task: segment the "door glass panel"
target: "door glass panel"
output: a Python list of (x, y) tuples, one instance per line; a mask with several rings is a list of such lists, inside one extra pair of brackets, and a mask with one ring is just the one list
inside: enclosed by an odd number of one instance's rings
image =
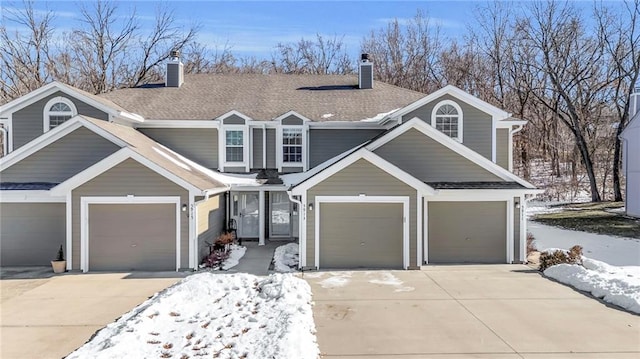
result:
[(238, 231), (241, 237), (258, 237), (259, 233), (259, 196), (258, 192), (244, 192), (239, 194), (240, 198), (239, 209), (239, 214), (240, 218)]
[(270, 192), (270, 204), (271, 212), (270, 235), (275, 236), (288, 236), (290, 233), (290, 205), (288, 197), (285, 192)]

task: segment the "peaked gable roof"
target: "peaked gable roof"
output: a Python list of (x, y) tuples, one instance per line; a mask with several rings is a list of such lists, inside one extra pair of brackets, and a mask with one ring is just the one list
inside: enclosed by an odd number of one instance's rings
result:
[(150, 120), (210, 120), (234, 110), (239, 112), (255, 120), (271, 120), (289, 111), (294, 111), (314, 121), (358, 121), (408, 105), (425, 96), (424, 94), (376, 81), (373, 89), (357, 89), (357, 76), (343, 75), (230, 74), (197, 74), (185, 76), (185, 83), (179, 88), (165, 87), (163, 83), (118, 90), (99, 95), (117, 104)]
[(511, 114), (476, 97), (452, 85), (448, 85), (388, 115), (388, 119), (401, 117), (445, 95), (450, 95), (475, 107), (482, 111), (491, 115), (498, 120), (503, 120), (511, 117)]
[(621, 138), (628, 139), (630, 140), (629, 133), (631, 129), (638, 127), (640, 127), (640, 112), (638, 112), (632, 117), (630, 121), (620, 135)]
[(378, 148), (411, 129), (415, 129), (472, 162), (492, 173), (505, 181), (511, 181), (516, 182), (528, 189), (535, 189), (535, 186), (524, 180), (462, 144), (456, 141), (420, 119), (415, 117), (410, 120), (386, 132), (366, 145), (367, 150), (373, 151)]

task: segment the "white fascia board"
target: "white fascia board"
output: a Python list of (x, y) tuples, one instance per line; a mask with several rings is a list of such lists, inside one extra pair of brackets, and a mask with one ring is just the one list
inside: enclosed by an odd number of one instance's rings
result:
[(293, 110), (291, 110), (273, 119), (273, 121), (280, 122), (284, 119), (290, 116), (294, 116), (299, 118), (305, 122), (310, 122), (312, 121), (308, 118), (304, 116)]
[(444, 95), (450, 95), (482, 111), (491, 115), (496, 118), (503, 119), (511, 117), (511, 114), (492, 105), (452, 85), (448, 85), (418, 100), (413, 103), (390, 114), (386, 118), (400, 117), (407, 114)]
[(145, 120), (144, 122), (139, 124), (134, 127), (139, 128), (216, 128), (216, 129), (220, 127), (220, 123), (218, 121), (208, 120)]
[(293, 187), (291, 191), (294, 195), (300, 195), (310, 188), (320, 183), (334, 174), (338, 173), (346, 167), (354, 163), (360, 159), (364, 159), (387, 173), (426, 195), (433, 195), (437, 192), (425, 183), (419, 180), (365, 148), (361, 148), (353, 153), (326, 168), (322, 171), (298, 185)]
[(544, 193), (544, 190), (538, 189), (446, 189), (438, 190), (436, 195), (428, 198), (428, 202), (445, 201), (498, 201), (510, 199), (528, 194), (534, 195)]
[(310, 122), (308, 125), (310, 129), (371, 129), (375, 129), (386, 130), (385, 126), (378, 123), (373, 122), (351, 121), (324, 121), (322, 122)]
[(125, 147), (104, 159), (56, 186), (51, 190), (52, 194), (58, 196), (62, 196), (83, 184), (98, 176), (122, 162), (130, 158), (136, 161), (187, 190), (191, 193), (202, 196), (204, 191), (194, 186), (151, 161), (129, 148)]
[(253, 119), (246, 115), (236, 110), (232, 110), (230, 111), (225, 113), (215, 118), (215, 120), (221, 121), (221, 122), (225, 119), (233, 115), (235, 115), (242, 118), (247, 122), (252, 121)]
[(526, 125), (529, 121), (525, 120), (500, 120), (496, 121), (496, 127), (499, 128), (511, 128), (514, 126), (522, 126)]
[(272, 121), (252, 120), (253, 121), (248, 121), (247, 124), (251, 129), (257, 128), (258, 129), (267, 128), (271, 129), (275, 129), (279, 127), (279, 123)]
[(0, 113), (11, 112), (15, 112), (54, 93), (58, 91), (62, 92), (69, 96), (74, 98), (102, 111), (114, 116), (118, 116), (121, 112), (115, 109), (93, 99), (79, 92), (74, 88), (57, 81), (54, 81), (2, 106), (0, 106)]
[(7, 190), (3, 191), (0, 191), (0, 203), (63, 203), (67, 200), (65, 196), (57, 196), (53, 195), (51, 191), (47, 190)]
[(418, 118), (414, 117), (378, 139), (366, 146), (369, 151), (374, 151), (378, 148), (411, 129), (415, 129), (471, 161), (502, 179), (506, 181), (514, 181), (530, 189), (534, 189), (536, 187), (524, 180), (462, 144), (449, 137)]

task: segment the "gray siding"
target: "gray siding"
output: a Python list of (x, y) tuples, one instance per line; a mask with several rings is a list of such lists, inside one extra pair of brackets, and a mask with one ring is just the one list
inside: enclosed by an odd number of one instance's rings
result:
[(303, 167), (283, 167), (281, 172), (286, 174), (287, 173), (292, 173), (301, 172), (303, 171)]
[(432, 112), (435, 105), (444, 100), (450, 100), (456, 102), (461, 108), (463, 112), (463, 144), (477, 152), (492, 161), (492, 139), (493, 133), (491, 116), (464, 102), (449, 95), (444, 95), (403, 116), (403, 121), (407, 121), (416, 116), (431, 125)]
[(362, 89), (372, 89), (373, 87), (373, 65), (371, 64), (360, 64), (359, 69), (359, 75), (360, 79), (359, 88)]
[(137, 270), (156, 271), (160, 270), (167, 271), (175, 270), (176, 256), (176, 204), (89, 204), (89, 271), (124, 271)]
[(167, 64), (166, 79), (166, 87), (179, 87), (184, 83), (184, 77), (183, 64), (179, 62), (171, 62)]
[(497, 129), (496, 144), (496, 163), (503, 168), (509, 170), (509, 135), (510, 129), (505, 129), (499, 128), (501, 129)]
[(1, 175), (2, 182), (43, 182), (60, 183), (105, 158), (120, 149), (120, 147), (84, 127), (81, 127), (63, 137), (3, 171)]
[(399, 203), (322, 203), (320, 207), (321, 224), (320, 231), (320, 268), (390, 268), (403, 269), (403, 204)]
[(504, 181), (478, 165), (446, 147), (415, 129), (411, 129), (375, 150), (376, 154), (417, 178), (426, 182), (434, 182), (447, 181), (452, 182), (475, 181)]
[[(410, 198), (409, 222), (410, 258), (409, 267), (416, 267), (417, 234), (416, 227), (416, 190), (365, 160), (361, 159), (308, 190), (306, 199), (308, 203), (315, 203), (315, 196), (356, 196), (363, 194), (370, 196), (405, 196)], [(314, 259), (315, 247), (315, 213), (307, 210), (307, 248), (306, 252), (307, 266), (315, 267)]]
[(263, 164), (263, 129), (259, 128), (254, 128), (250, 131), (252, 131), (252, 148), (251, 150), (253, 154), (253, 162), (252, 169), (260, 169), (264, 167)]
[(309, 132), (309, 168), (313, 168), (319, 164), (361, 144), (377, 136), (385, 130), (369, 129), (334, 129), (330, 130), (326, 129), (311, 129)]
[(0, 203), (0, 266), (49, 266), (51, 260), (55, 259), (60, 245), (64, 248), (66, 257), (66, 220), (65, 203)]
[(15, 150), (44, 133), (43, 125), (44, 113), (44, 107), (48, 101), (55, 97), (61, 96), (71, 100), (74, 104), (79, 114), (85, 115), (99, 119), (108, 120), (108, 114), (93, 107), (87, 104), (69, 96), (62, 92), (57, 92), (49, 96), (13, 113), (12, 117), (13, 149)]
[(139, 128), (138, 130), (156, 141), (207, 168), (214, 169), (218, 169), (218, 130), (213, 128)]
[(428, 251), (429, 263), (461, 263), (465, 262), (478, 263), (506, 263), (506, 202), (428, 202)]
[(206, 242), (213, 243), (218, 236), (225, 230), (226, 205), (224, 193), (210, 198), (208, 200), (198, 204), (197, 232), (198, 236), (198, 260), (201, 262), (209, 253), (209, 247)]
[(235, 166), (233, 167), (224, 167), (224, 172), (235, 173), (246, 173), (246, 168), (243, 166)]
[(241, 117), (234, 114), (224, 119), (223, 122), (225, 124), (237, 124), (244, 125), (246, 120)]
[(303, 125), (304, 121), (296, 116), (292, 115), (290, 115), (283, 119), (282, 120), (282, 125)]
[[(72, 191), (73, 242), (73, 269), (80, 269), (80, 201), (82, 196), (116, 196), (120, 197), (128, 195), (141, 196), (180, 196), (180, 203), (189, 203), (188, 191), (140, 164), (132, 159), (128, 159), (119, 164)], [(181, 268), (188, 268), (189, 220), (188, 216), (181, 216)]]
[(276, 152), (279, 147), (276, 143), (276, 129), (266, 129), (266, 146), (267, 168), (272, 169), (277, 168), (276, 159)]

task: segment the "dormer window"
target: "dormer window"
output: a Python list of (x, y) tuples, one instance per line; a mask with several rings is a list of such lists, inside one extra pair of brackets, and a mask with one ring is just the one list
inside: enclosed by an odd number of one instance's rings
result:
[(290, 111), (273, 120), (278, 124), (276, 137), (276, 141), (279, 145), (276, 154), (277, 171), (284, 173), (307, 171), (308, 147), (308, 125), (309, 119), (294, 111)]
[(462, 110), (458, 104), (449, 100), (444, 100), (437, 104), (434, 108), (432, 115), (432, 126), (448, 136), (462, 143), (462, 121), (463, 115)]
[(250, 149), (249, 147), (251, 140), (249, 136), (249, 127), (248, 123), (252, 119), (236, 111), (231, 111), (218, 118), (220, 122), (219, 136), (218, 138), (220, 158), (218, 167), (221, 172), (249, 172), (249, 167)]
[(235, 162), (244, 163), (244, 130), (225, 130), (226, 140), (226, 162)]
[(47, 102), (44, 109), (43, 130), (46, 132), (62, 124), (77, 114), (76, 106), (69, 99), (62, 97), (56, 97)]
[(303, 153), (303, 130), (301, 126), (297, 128), (282, 128), (282, 138), (283, 142), (282, 146), (283, 154), (283, 163), (286, 165), (302, 165)]

